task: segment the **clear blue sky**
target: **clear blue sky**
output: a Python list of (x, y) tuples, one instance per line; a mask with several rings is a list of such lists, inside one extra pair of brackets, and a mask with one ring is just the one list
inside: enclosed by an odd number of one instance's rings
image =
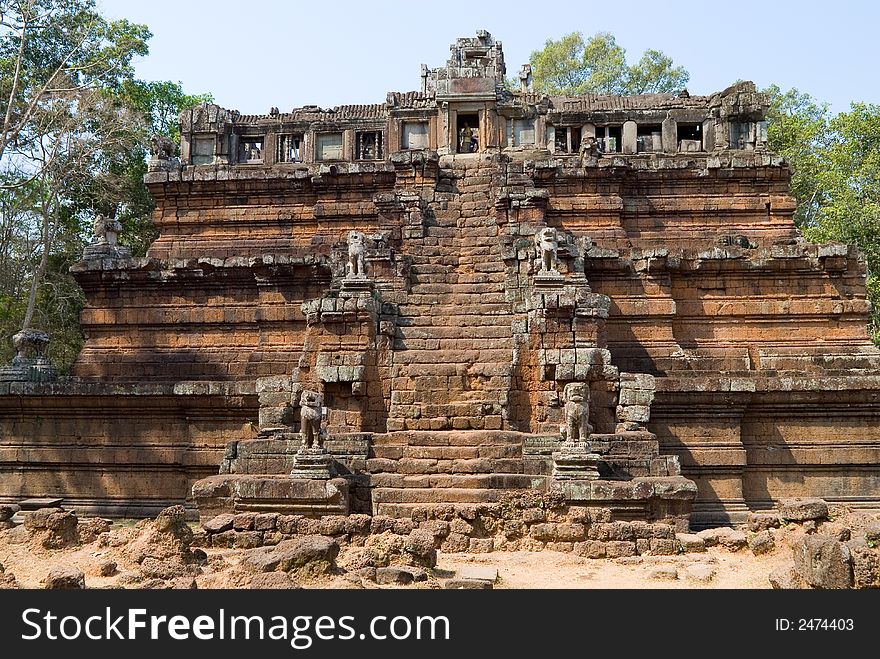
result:
[(421, 62), (433, 68), (445, 64), (449, 46), (458, 36), (473, 36), (478, 29), (486, 29), (503, 42), (508, 75), (514, 74), (545, 41), (572, 31), (613, 33), (634, 63), (646, 48), (660, 49), (691, 72), (690, 93), (705, 94), (720, 90), (738, 79), (751, 79), (761, 86), (795, 87), (831, 104), (833, 111), (845, 111), (854, 100), (880, 104), (880, 2), (873, 0), (822, 2), (811, 0), (740, 0), (730, 3), (683, 0), (605, 0), (539, 0), (532, 2), (484, 0), (427, 2), (379, 0), (235, 0), (148, 0), (97, 0), (105, 15), (147, 24), (153, 33), (148, 56), (137, 61), (137, 73), (142, 79), (179, 81), (189, 93), (211, 92), (220, 105), (247, 113), (265, 113), (274, 105), (283, 111), (306, 104), (384, 103), (386, 92), (418, 89)]

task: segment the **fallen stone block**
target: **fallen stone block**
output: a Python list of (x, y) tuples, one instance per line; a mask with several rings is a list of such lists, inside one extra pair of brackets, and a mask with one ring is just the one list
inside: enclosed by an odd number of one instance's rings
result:
[(376, 583), (382, 585), (407, 585), (413, 583), (414, 578), (412, 573), (404, 569), (396, 567), (383, 567), (376, 569)]
[(44, 588), (52, 590), (61, 589), (82, 589), (86, 588), (85, 577), (82, 570), (74, 566), (57, 566), (52, 568), (43, 581)]
[(771, 552), (775, 549), (775, 541), (772, 534), (767, 529), (754, 535), (749, 541), (749, 549), (756, 555), (765, 554)]
[(710, 565), (702, 563), (698, 564), (686, 566), (685, 575), (688, 579), (702, 583), (708, 583), (712, 581), (716, 575), (716, 569)]
[(677, 569), (672, 566), (660, 566), (650, 571), (648, 575), (649, 578), (654, 580), (673, 581), (679, 578)]
[(702, 552), (706, 551), (706, 545), (704, 540), (698, 534), (680, 533), (676, 533), (676, 540), (682, 552)]
[(758, 532), (772, 528), (778, 528), (781, 524), (781, 520), (778, 514), (770, 512), (757, 512), (748, 514), (747, 523), (747, 527), (750, 532)]
[(731, 551), (737, 551), (747, 546), (748, 542), (747, 536), (743, 532), (727, 527), (719, 527), (704, 530), (697, 533), (698, 537), (702, 538), (707, 547), (719, 545)]
[(483, 580), (455, 578), (447, 580), (444, 584), (444, 589), (493, 589), (493, 583)]
[(463, 579), (468, 579), (488, 581), (492, 583), (496, 582), (498, 575), (498, 569), (493, 567), (479, 566), (463, 566), (458, 572), (457, 577)]
[(790, 498), (780, 500), (780, 515), (784, 520), (791, 521), (823, 520), (827, 518), (828, 514), (828, 509), (827, 504), (824, 500), (816, 498)]
[(233, 527), (234, 515), (226, 513), (215, 516), (202, 525), (205, 530), (209, 533), (219, 533), (230, 530)]
[(794, 549), (794, 567), (801, 579), (814, 588), (833, 589), (845, 589), (853, 586), (853, 572), (849, 548), (844, 544), (833, 538), (819, 535), (805, 537)]
[(285, 572), (271, 572), (254, 575), (249, 581), (247, 587), (249, 589), (299, 589), (302, 587)]
[(809, 587), (806, 584), (800, 577), (794, 567), (787, 567), (785, 568), (778, 568), (771, 572), (768, 578), (773, 589), (805, 589)]

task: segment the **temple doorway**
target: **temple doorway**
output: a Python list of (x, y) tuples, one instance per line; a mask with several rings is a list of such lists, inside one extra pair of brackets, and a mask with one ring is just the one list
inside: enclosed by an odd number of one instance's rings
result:
[(457, 116), (457, 129), (456, 134), (458, 139), (457, 148), (457, 153), (471, 153), (476, 152), (480, 149), (479, 140), (480, 131), (479, 128), (479, 117), (478, 113), (459, 113)]

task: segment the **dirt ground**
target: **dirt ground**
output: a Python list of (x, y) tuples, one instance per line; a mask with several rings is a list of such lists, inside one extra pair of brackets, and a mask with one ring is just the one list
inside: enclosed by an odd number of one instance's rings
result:
[[(767, 576), (773, 569), (791, 563), (791, 549), (781, 543), (772, 553), (756, 557), (748, 548), (733, 553), (718, 546), (709, 548), (705, 553), (694, 553), (671, 556), (646, 556), (612, 559), (588, 559), (573, 554), (550, 551), (534, 552), (494, 552), (486, 554), (445, 554), (439, 551), (437, 565), (427, 581), (406, 587), (438, 588), (444, 578), (452, 577), (466, 567), (479, 566), (498, 569), (498, 579), (494, 588), (600, 589), (715, 588), (735, 589), (740, 588), (756, 589), (771, 588)], [(42, 588), (41, 581), (54, 566), (76, 566), (83, 570), (88, 588), (141, 587), (130, 578), (137, 572), (137, 565), (126, 562), (119, 547), (100, 546), (98, 542), (55, 551), (17, 542), (14, 534), (4, 530), (0, 534), (0, 562), (8, 574), (12, 572), (21, 588)], [(243, 550), (225, 549), (207, 549), (209, 560), (203, 574), (194, 578), (199, 588), (235, 587), (236, 568)], [(305, 588), (392, 588), (401, 586), (379, 586), (366, 580), (359, 582), (340, 574), (300, 582)], [(117, 572), (110, 576), (100, 576), (99, 565), (108, 558), (118, 562)], [(115, 530), (123, 527), (113, 524)]]

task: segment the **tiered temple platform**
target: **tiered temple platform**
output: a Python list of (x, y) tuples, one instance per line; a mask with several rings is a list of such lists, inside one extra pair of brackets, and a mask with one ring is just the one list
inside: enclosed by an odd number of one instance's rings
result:
[[(453, 44), (447, 65), (425, 72), (418, 91), (388, 94), (384, 103), (323, 109), (313, 106), (251, 117), (207, 103), (181, 114), (181, 159), (158, 147), (145, 179), (158, 204), (153, 218), (161, 234), (142, 259), (105, 247), (90, 249), (72, 269), (88, 300), (80, 321), (87, 341), (69, 377), (28, 381), (29, 356), (22, 353), (15, 381), (0, 382), (0, 500), (59, 495), (75, 507), (107, 514), (147, 515), (186, 497), (205, 516), (224, 510), (261, 510), (313, 515), (359, 512), (407, 517), (415, 506), (492, 503), (505, 491), (558, 490), (569, 502), (610, 508), (619, 519), (684, 518), (701, 525), (739, 519), (781, 497), (814, 496), (863, 508), (880, 509), (880, 354), (866, 336), (865, 259), (851, 246), (807, 244), (794, 226), (789, 167), (766, 148), (766, 98), (745, 82), (709, 96), (678, 95), (549, 97), (531, 91), (529, 67), (523, 67), (519, 92), (505, 89), (502, 44), (483, 32)], [(303, 391), (320, 397), (311, 457), (294, 463), (301, 446)]]

